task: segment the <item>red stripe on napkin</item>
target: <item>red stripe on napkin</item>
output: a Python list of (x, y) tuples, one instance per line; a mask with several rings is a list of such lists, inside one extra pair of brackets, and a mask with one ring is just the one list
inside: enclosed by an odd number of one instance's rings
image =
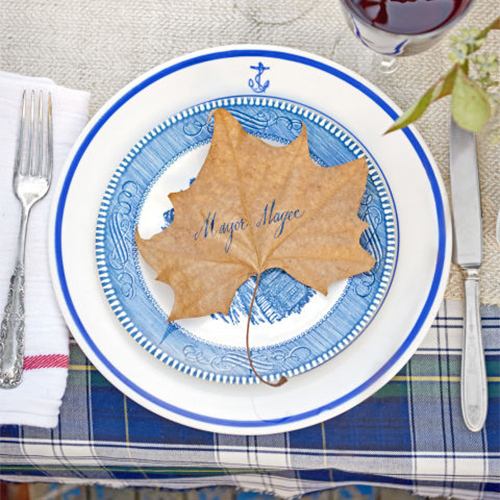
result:
[(33, 369), (54, 368), (68, 368), (69, 364), (69, 355), (55, 354), (53, 355), (44, 355), (26, 356), (24, 359), (24, 369), (27, 370)]

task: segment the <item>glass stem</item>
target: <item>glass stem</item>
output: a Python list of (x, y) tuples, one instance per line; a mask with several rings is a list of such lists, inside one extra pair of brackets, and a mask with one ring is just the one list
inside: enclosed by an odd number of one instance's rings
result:
[(396, 58), (391, 56), (385, 55), (380, 55), (380, 61), (378, 67), (379, 72), (386, 75), (394, 73), (397, 69), (399, 64)]

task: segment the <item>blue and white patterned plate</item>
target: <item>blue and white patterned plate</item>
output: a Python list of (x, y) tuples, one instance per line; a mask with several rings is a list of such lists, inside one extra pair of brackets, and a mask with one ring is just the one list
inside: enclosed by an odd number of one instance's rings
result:
[(278, 146), (290, 143), (299, 135), (303, 123), (307, 129), (311, 156), (320, 166), (333, 166), (366, 156), (369, 167), (369, 174), (358, 216), (369, 223), (369, 228), (361, 235), (361, 245), (376, 258), (376, 263), (370, 271), (331, 285), (327, 297), (300, 283), (281, 270), (272, 268), (263, 274), (252, 316), (251, 338), (253, 362), (259, 373), (267, 380), (276, 381), (283, 375), (291, 377), (309, 370), (327, 361), (343, 350), (364, 331), (376, 314), (388, 290), (394, 269), (397, 240), (394, 205), (382, 173), (368, 153), (349, 132), (331, 119), (302, 104), (281, 99), (250, 96), (239, 96), (208, 101), (188, 108), (169, 118), (149, 132), (133, 147), (118, 167), (109, 182), (100, 208), (96, 231), (96, 253), (100, 279), (111, 308), (130, 335), (153, 356), (185, 373), (213, 381), (244, 384), (257, 382), (250, 368), (245, 350), (245, 328), (255, 281), (252, 277), (237, 290), (228, 315), (215, 314), (210, 317), (167, 322), (174, 295), (169, 286), (154, 280), (154, 272), (140, 259), (134, 240), (135, 229), (138, 225), (142, 236), (149, 236), (168, 227), (175, 215), (167, 195), (171, 192), (187, 189), (199, 170), (209, 147), (213, 129), (208, 117), (213, 108), (225, 107), (238, 119), (247, 132)]

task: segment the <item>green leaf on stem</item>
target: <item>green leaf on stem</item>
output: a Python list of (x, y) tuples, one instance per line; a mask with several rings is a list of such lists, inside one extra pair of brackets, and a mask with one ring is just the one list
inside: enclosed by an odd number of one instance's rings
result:
[[(435, 84), (427, 90), (423, 96), (397, 119), (385, 134), (405, 127), (419, 119), (430, 105), (439, 99), (453, 93), (452, 102), (452, 112), (457, 122), (467, 129), (475, 131), (481, 130), (492, 114), (492, 105), (488, 100), (494, 100), (497, 94), (487, 94), (481, 87), (480, 83), (483, 83), (486, 89), (496, 86), (498, 82), (491, 78), (491, 75), (479, 75), (477, 84), (469, 76), (469, 64), (472, 59), (472, 54), (476, 53), (486, 42), (486, 37), (491, 30), (500, 30), (500, 15), (483, 29), (471, 28), (464, 29), (457, 35), (451, 37), (452, 45), (452, 52), (449, 57), (454, 64), (450, 71)], [(489, 67), (489, 73), (494, 73), (493, 69)]]
[(385, 133), (386, 134), (405, 127), (414, 122), (421, 117), (429, 105), (441, 98), (451, 94), (454, 88), (456, 76), (459, 66), (455, 65), (448, 73), (426, 91), (424, 95), (412, 106), (401, 115)]
[(491, 106), (487, 95), (481, 87), (467, 76), (460, 67), (455, 78), (455, 83), (453, 88), (451, 108), (453, 116), (458, 125), (465, 129), (475, 132), (480, 132), (490, 118), (491, 114)]
[(497, 17), (497, 18), (492, 21), (489, 25), (482, 30), (478, 36), (478, 40), (484, 38), (488, 35), (489, 31), (494, 30), (492, 29), (500, 30), (500, 16)]

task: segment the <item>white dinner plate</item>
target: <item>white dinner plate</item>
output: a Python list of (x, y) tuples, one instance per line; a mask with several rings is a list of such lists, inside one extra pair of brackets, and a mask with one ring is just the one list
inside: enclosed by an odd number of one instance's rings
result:
[[(427, 332), (441, 302), (449, 270), (451, 250), (449, 209), (440, 176), (427, 148), (413, 127), (384, 136), (384, 132), (399, 114), (397, 107), (375, 87), (352, 72), (325, 59), (292, 49), (261, 46), (234, 46), (207, 50), (183, 57), (156, 68), (134, 81), (109, 101), (85, 128), (70, 154), (53, 208), (51, 224), (50, 250), (53, 279), (58, 299), (71, 331), (84, 352), (105, 377), (128, 396), (150, 410), (178, 422), (205, 430), (236, 434), (264, 434), (293, 430), (326, 420), (358, 404), (385, 384), (410, 358)], [(373, 318), (362, 334), (332, 359), (311, 371), (292, 378), (287, 384), (277, 389), (260, 384), (235, 386), (194, 378), (167, 366), (144, 349), (130, 335), (112, 310), (101, 285), (96, 263), (95, 234), (97, 220), (109, 181), (135, 145), (140, 145), (146, 134), (165, 121), (201, 104), (226, 99), (294, 103), (340, 125), (373, 162), (383, 177), (392, 201), (398, 240), (391, 282)], [(201, 161), (195, 154), (191, 162)]]

